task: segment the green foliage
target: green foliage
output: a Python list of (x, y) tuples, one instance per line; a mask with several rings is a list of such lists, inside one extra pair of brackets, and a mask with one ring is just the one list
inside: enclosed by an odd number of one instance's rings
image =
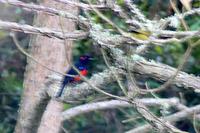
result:
[(156, 82), (153, 80), (148, 80), (147, 83), (148, 87), (151, 88), (156, 88), (160, 86), (160, 83)]
[(117, 0), (117, 4), (122, 7), (123, 7), (125, 3), (124, 0)]
[[(195, 16), (192, 20), (194, 21), (189, 21), (191, 26), (190, 27), (191, 30), (195, 30), (199, 28), (200, 26), (200, 16), (196, 17)], [(190, 17), (190, 19), (191, 19), (191, 18)]]
[(4, 31), (0, 31), (0, 39), (2, 39), (6, 37), (7, 35)]
[(1, 120), (0, 127), (0, 132), (3, 133), (12, 133), (15, 125), (16, 121), (17, 114), (18, 104), (20, 100), (20, 96), (22, 85), (22, 79), (18, 79), (15, 73), (9, 73), (5, 74), (5, 73), (1, 75), (0, 82), (0, 122)]

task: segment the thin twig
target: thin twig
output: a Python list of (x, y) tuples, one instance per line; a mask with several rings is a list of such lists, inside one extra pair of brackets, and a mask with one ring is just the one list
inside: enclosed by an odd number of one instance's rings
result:
[(196, 112), (194, 112), (193, 117), (193, 126), (196, 133), (199, 133), (199, 130), (197, 129), (196, 118)]
[[(81, 78), (81, 79), (87, 83), (88, 83), (88, 85), (92, 87), (92, 88), (98, 92), (99, 92), (108, 96), (113, 97), (111, 98), (116, 98), (121, 100), (128, 101), (126, 99), (112, 94), (108, 93), (104, 91), (98, 87), (97, 87), (90, 83), (90, 82), (85, 76), (84, 77), (72, 62), (71, 68), (72, 66), (72, 70), (73, 68), (78, 74)], [(65, 34), (61, 18), (60, 21), (60, 25), (63, 35), (65, 35)], [(66, 39), (64, 39), (64, 45), (66, 45)], [(69, 63), (69, 59), (67, 57), (67, 59)]]
[[(179, 64), (175, 73), (169, 80), (159, 87), (155, 88), (149, 91), (155, 92), (158, 92), (165, 89), (171, 84), (178, 74), (179, 72), (183, 67), (191, 54), (193, 48), (192, 45), (191, 40), (189, 40), (189, 44), (187, 49), (183, 56), (183, 59), (181, 63)], [(174, 11), (178, 14), (180, 14), (174, 3), (173, 4), (172, 0), (170, 0), (170, 3)], [(187, 32), (189, 29), (189, 28), (183, 18), (181, 18), (181, 22)]]
[[(177, 121), (188, 119), (190, 119), (190, 116), (192, 116), (194, 112), (199, 113), (200, 113), (200, 105), (195, 105), (197, 106), (191, 107), (189, 108), (178, 112), (168, 116), (164, 117), (163, 120), (168, 121), (172, 123), (176, 122)], [(135, 128), (126, 132), (127, 133), (141, 133), (139, 132), (145, 133), (149, 132), (150, 128), (151, 130), (151, 125), (149, 124), (147, 124), (140, 127), (136, 128)]]
[(127, 95), (127, 91), (122, 84), (121, 79), (120, 81), (119, 76), (114, 70), (113, 72), (113, 68), (112, 70), (105, 54), (105, 52), (103, 48), (100, 48), (100, 50), (103, 56), (103, 58), (107, 67), (110, 69), (116, 79), (118, 84), (125, 96), (129, 96)]
[(56, 73), (63, 76), (67, 76), (66, 75), (70, 77), (74, 77), (74, 75), (66, 74), (61, 72), (55, 71), (57, 70), (52, 69), (40, 62), (32, 56), (25, 51), (20, 45), (14, 33), (11, 33), (10, 35), (12, 38), (14, 42), (14, 43), (20, 52), (24, 54), (25, 56), (29, 58), (35, 62), (48, 70)]

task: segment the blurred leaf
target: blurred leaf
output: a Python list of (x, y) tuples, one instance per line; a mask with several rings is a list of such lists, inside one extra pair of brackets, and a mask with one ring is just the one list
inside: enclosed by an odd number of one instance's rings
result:
[(192, 5), (193, 8), (199, 8), (200, 6), (200, 1), (198, 0), (193, 0)]
[(198, 17), (194, 18), (195, 21), (190, 27), (191, 30), (198, 30), (200, 27), (200, 17)]
[(0, 39), (2, 39), (6, 37), (8, 35), (7, 32), (0, 30)]
[(155, 46), (155, 51), (159, 54), (163, 54), (163, 49), (159, 46)]
[(15, 13), (17, 14), (21, 14), (22, 13), (22, 9), (20, 8), (16, 8)]
[(117, 0), (117, 4), (123, 7), (125, 3), (124, 0)]
[(150, 81), (147, 81), (148, 86), (151, 88), (156, 88), (160, 86), (160, 83), (157, 82), (152, 80), (148, 80)]

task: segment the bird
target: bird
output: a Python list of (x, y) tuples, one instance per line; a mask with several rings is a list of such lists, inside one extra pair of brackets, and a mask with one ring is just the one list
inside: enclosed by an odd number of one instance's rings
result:
[[(61, 87), (59, 91), (56, 96), (56, 98), (61, 97), (62, 94), (64, 90), (65, 86), (71, 83), (77, 83), (81, 81), (81, 78), (79, 74), (72, 68), (70, 70), (66, 72), (66, 73), (70, 75), (74, 75), (74, 77), (68, 76), (67, 75), (65, 76), (64, 77), (62, 81)], [(91, 60), (93, 60), (93, 58), (89, 55), (83, 55), (79, 57), (79, 59), (75, 65), (75, 67), (79, 70), (81, 75), (83, 76), (87, 76), (88, 74), (88, 66)]]
[(134, 30), (136, 29), (129, 29), (128, 34), (129, 32), (130, 36), (137, 38), (135, 39), (144, 40), (148, 40), (152, 33), (148, 30), (140, 29)]

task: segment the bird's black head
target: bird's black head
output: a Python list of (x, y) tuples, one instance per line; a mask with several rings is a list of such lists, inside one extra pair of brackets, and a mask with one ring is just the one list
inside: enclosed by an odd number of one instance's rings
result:
[(81, 64), (86, 65), (92, 60), (94, 59), (89, 55), (83, 55), (81, 56), (80, 56), (79, 60)]

